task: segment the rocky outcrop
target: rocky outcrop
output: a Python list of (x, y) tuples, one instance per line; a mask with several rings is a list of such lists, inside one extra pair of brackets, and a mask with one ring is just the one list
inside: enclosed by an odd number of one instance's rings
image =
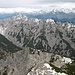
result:
[[(44, 67), (42, 66), (46, 63), (48, 64), (52, 64), (59, 68), (60, 68), (66, 64), (65, 62), (67, 61), (70, 65), (70, 63), (71, 62), (73, 61), (70, 59), (68, 60), (66, 60), (64, 60), (69, 58), (64, 58), (58, 55), (56, 55), (52, 53), (43, 52), (39, 50), (36, 50), (35, 53), (28, 48), (24, 48), (23, 50), (13, 53), (11, 53), (13, 54), (9, 56), (5, 59), (7, 60), (1, 59), (0, 62), (0, 71), (1, 75), (36, 75), (35, 71), (37, 71), (38, 75), (39, 75), (39, 73), (44, 71), (44, 75), (46, 72), (46, 75), (50, 75), (50, 74), (54, 73), (58, 75), (59, 75), (61, 74), (49, 68), (46, 67), (48, 66), (44, 66)], [(60, 75), (64, 75), (66, 74), (62, 74)], [(62, 73), (64, 73), (63, 70)], [(69, 60), (71, 60), (71, 61), (69, 61)]]
[(28, 47), (36, 49), (40, 49), (42, 51), (52, 52), (55, 53), (66, 56), (71, 57), (75, 57), (75, 41), (74, 43), (75, 37), (75, 25), (71, 23), (66, 23), (66, 22), (64, 23), (56, 22), (52, 20), (47, 20), (47, 21), (39, 19), (29, 18), (25, 16), (24, 16), (21, 14), (18, 15), (11, 18), (5, 19), (0, 21), (1, 29), (2, 32), (0, 32), (2, 34), (9, 40), (14, 44), (22, 48), (23, 47)]

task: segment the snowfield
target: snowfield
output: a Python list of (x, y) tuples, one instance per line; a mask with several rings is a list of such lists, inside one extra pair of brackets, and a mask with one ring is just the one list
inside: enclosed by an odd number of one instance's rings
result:
[[(58, 72), (60, 73), (58, 73), (53, 69), (52, 68), (48, 63), (45, 63), (41, 66), (40, 64), (38, 68), (34, 67), (27, 75), (68, 75), (64, 73), (62, 73)], [(36, 68), (36, 69), (35, 70), (35, 68)], [(41, 68), (42, 68), (42, 69), (41, 70)]]

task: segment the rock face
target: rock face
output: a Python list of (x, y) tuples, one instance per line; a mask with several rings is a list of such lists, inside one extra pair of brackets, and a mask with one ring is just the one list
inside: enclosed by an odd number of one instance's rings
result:
[[(59, 73), (51, 69), (53, 68), (49, 66), (49, 63), (51, 63), (55, 65), (57, 65), (54, 63), (58, 63), (56, 64), (60, 63), (58, 64), (62, 67), (64, 64), (65, 66), (65, 61), (62, 61), (63, 58), (58, 55), (53, 55), (53, 53), (49, 53), (43, 52), (40, 51), (38, 55), (38, 53), (37, 50), (35, 54), (32, 54), (30, 50), (28, 49), (30, 48), (25, 48), (25, 49), (14, 53), (6, 58), (6, 60), (2, 59), (0, 61), (0, 75), (40, 75), (38, 74), (42, 75), (46, 74), (44, 75), (51, 75), (49, 74), (57, 75), (55, 74), (60, 75), (65, 75), (67, 74), (63, 74), (64, 72), (63, 73)], [(59, 63), (58, 60), (58, 59), (55, 58), (59, 57)], [(54, 59), (55, 60), (52, 59), (53, 57)], [(43, 71), (44, 74), (42, 74)]]
[(27, 65), (28, 66), (27, 64), (28, 62), (27, 63), (28, 59), (27, 53), (28, 54), (27, 52), (29, 52), (24, 50), (19, 52), (16, 53), (16, 51), (13, 55), (12, 53), (12, 56), (8, 56), (6, 60), (1, 59), (0, 62), (0, 67), (1, 75), (26, 75), (28, 71)]
[(52, 52), (62, 55), (70, 57), (75, 57), (75, 25), (71, 23), (68, 23), (64, 22), (66, 23), (55, 22), (52, 20), (47, 19), (47, 21), (39, 19), (29, 18), (20, 14), (16, 16), (14, 16), (14, 17), (2, 20), (0, 20), (1, 31), (0, 33), (4, 35), (5, 37), (16, 45), (20, 47), (28, 47), (36, 49), (41, 49), (43, 51)]
[[(50, 67), (49, 65), (49, 70), (46, 65), (43, 64), (47, 63), (47, 65), (51, 64), (59, 68), (60, 68), (66, 64), (67, 63), (72, 63), (72, 60), (68, 58), (62, 57), (60, 56), (65, 56), (73, 58), (75, 58), (75, 26), (71, 23), (65, 23), (55, 22), (54, 20), (50, 19), (45, 20), (47, 21), (39, 19), (29, 18), (20, 14), (16, 16), (14, 16), (14, 17), (2, 20), (0, 20), (0, 59), (0, 75), (36, 75), (35, 71), (36, 72), (37, 70), (38, 75), (39, 75), (39, 73), (43, 71), (42, 69), (46, 70), (47, 71), (42, 74), (46, 75), (44, 74), (48, 75), (53, 74), (49, 72), (57, 73), (55, 74), (59, 75), (61, 74), (55, 71), (51, 71)], [(62, 73), (61, 75), (65, 75), (65, 73)], [(35, 69), (33, 68), (38, 67)], [(44, 66), (45, 68), (42, 67)], [(38, 71), (39, 70), (41, 71)]]

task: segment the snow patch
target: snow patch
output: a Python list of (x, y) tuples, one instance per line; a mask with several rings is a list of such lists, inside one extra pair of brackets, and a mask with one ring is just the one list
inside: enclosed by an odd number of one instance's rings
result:
[(39, 19), (35, 19), (34, 22), (37, 22), (35, 23), (39, 24)]
[(46, 63), (43, 65), (50, 69), (52, 69), (52, 67), (47, 63)]
[(46, 22), (54, 22), (54, 20), (52, 19), (47, 19)]
[[(64, 73), (60, 73), (59, 71), (59, 73), (52, 69), (52, 68), (48, 63), (44, 63), (44, 65), (42, 66), (37, 66), (39, 67), (35, 69), (37, 70), (34, 69), (30, 71), (27, 75), (32, 75), (30, 74), (35, 75), (68, 75)], [(45, 65), (46, 68), (44, 68)], [(41, 68), (42, 68), (42, 69), (41, 70)]]
[(37, 19), (35, 19), (35, 22), (39, 22), (39, 20)]
[(58, 75), (67, 75), (64, 73), (58, 73)]
[(24, 15), (20, 14), (19, 14), (16, 16), (12, 17), (14, 21), (15, 20), (19, 20), (24, 18), (26, 22), (28, 19), (28, 17)]
[(73, 61), (69, 58), (63, 57), (62, 61), (66, 63), (67, 65), (68, 63), (71, 64), (72, 62)]

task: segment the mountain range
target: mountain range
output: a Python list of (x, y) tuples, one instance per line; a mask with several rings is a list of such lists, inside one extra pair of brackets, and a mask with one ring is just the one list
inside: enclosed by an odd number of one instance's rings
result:
[(8, 18), (16, 15), (20, 13), (24, 14), (25, 15), (30, 18), (35, 18), (47, 20), (45, 19), (54, 19), (55, 21), (62, 22), (75, 22), (75, 8), (74, 3), (57, 3), (59, 4), (55, 3), (57, 4), (53, 4), (41, 5), (35, 6), (35, 8), (24, 8), (20, 7), (16, 8), (0, 8), (0, 19)]
[(19, 14), (17, 15), (9, 18), (1, 19), (0, 22), (0, 74), (3, 75), (40, 75), (52, 75), (50, 74), (57, 75), (75, 75), (75, 41), (75, 25), (74, 23), (66, 22), (58, 22), (52, 19), (46, 19), (30, 18), (26, 16), (23, 14)]
[(26, 46), (31, 48), (40, 49), (43, 51), (52, 52), (57, 53), (62, 55), (71, 57), (75, 57), (75, 34), (74, 36), (75, 30), (75, 25), (72, 23), (66, 23), (68, 22), (63, 23), (59, 22), (55, 22), (54, 20), (50, 19), (45, 20), (34, 18), (28, 18), (28, 17), (21, 14), (18, 15), (11, 18), (5, 19), (0, 21), (0, 25), (1, 25), (0, 29), (0, 33), (3, 35), (14, 44), (20, 47), (26, 47)]

